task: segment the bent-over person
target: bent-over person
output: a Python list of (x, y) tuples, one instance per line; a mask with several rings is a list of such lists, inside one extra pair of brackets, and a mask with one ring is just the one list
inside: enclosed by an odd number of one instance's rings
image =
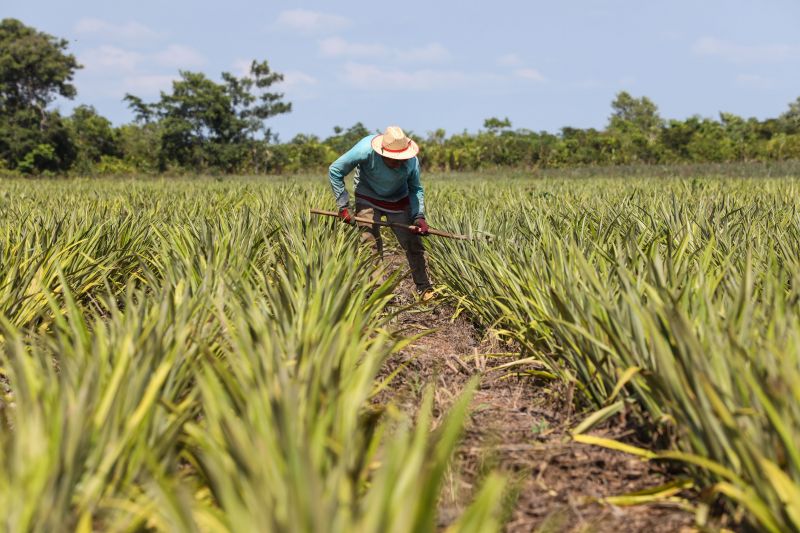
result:
[[(384, 218), (391, 222), (413, 225), (413, 231), (392, 228), (406, 255), (417, 291), (425, 301), (433, 296), (432, 287), (428, 277), (423, 245), (420, 236), (428, 234), (429, 229), (425, 217), (424, 191), (420, 181), (420, 167), (417, 155), (419, 151), (418, 145), (406, 136), (401, 128), (390, 125), (383, 134), (364, 137), (329, 167), (329, 179), (342, 222), (352, 223), (349, 194), (345, 186), (344, 178), (355, 169), (354, 180), (355, 212), (357, 217), (378, 221)], [(379, 225), (357, 222), (362, 230), (362, 241), (371, 243), (378, 255), (382, 256), (383, 247)]]

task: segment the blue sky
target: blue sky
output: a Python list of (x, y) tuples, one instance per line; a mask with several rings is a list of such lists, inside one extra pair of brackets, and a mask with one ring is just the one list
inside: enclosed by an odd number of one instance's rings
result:
[(65, 112), (77, 103), (89, 103), (118, 125), (133, 118), (121, 99), (127, 91), (151, 101), (175, 79), (178, 69), (202, 71), (216, 79), (223, 70), (240, 74), (251, 59), (265, 59), (287, 78), (280, 88), (295, 107), (292, 113), (270, 120), (270, 125), (285, 141), (300, 132), (327, 136), (335, 125), (348, 127), (359, 120), (373, 130), (394, 123), (420, 134), (442, 127), (449, 133), (479, 129), (487, 116), (509, 117), (515, 127), (555, 131), (563, 126), (600, 128), (606, 124), (613, 96), (620, 90), (652, 98), (666, 118), (684, 118), (693, 114), (715, 117), (720, 110), (761, 118), (778, 116), (800, 93), (800, 0), (656, 0), (466, 1), (280, 2), (233, 0), (218, 2), (138, 0), (134, 2), (5, 0), (2, 14), (70, 41), (70, 49), (85, 67), (76, 76), (78, 95), (74, 102), (59, 104)]

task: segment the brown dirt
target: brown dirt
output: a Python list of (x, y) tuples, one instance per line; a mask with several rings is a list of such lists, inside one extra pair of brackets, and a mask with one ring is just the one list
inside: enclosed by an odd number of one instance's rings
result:
[[(449, 476), (440, 507), (440, 525), (445, 526), (457, 517), (469, 503), (483, 475), (496, 469), (506, 474), (509, 497), (505, 530), (510, 532), (545, 531), (673, 532), (692, 529), (693, 515), (670, 504), (651, 504), (624, 508), (596, 502), (599, 498), (618, 495), (664, 484), (673, 478), (661, 465), (642, 461), (629, 455), (570, 441), (569, 430), (581, 418), (572, 414), (570, 395), (558, 384), (492, 370), (511, 359), (486, 355), (514, 351), (491, 336), (483, 336), (464, 317), (453, 318), (454, 311), (446, 302), (437, 301), (430, 305), (421, 305), (402, 313), (396, 320), (396, 329), (407, 334), (433, 330), (392, 359), (385, 372), (406, 365), (380, 401), (391, 401), (411, 412), (415, 410), (425, 386), (434, 384), (437, 413), (443, 413), (474, 375), (480, 376), (464, 438)], [(401, 306), (411, 303), (413, 296), (412, 283), (403, 280), (395, 304)], [(615, 438), (623, 430), (606, 429), (596, 433)]]

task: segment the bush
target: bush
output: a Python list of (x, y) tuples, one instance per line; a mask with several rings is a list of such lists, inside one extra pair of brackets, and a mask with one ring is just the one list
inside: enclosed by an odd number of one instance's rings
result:
[(49, 174), (58, 168), (58, 161), (54, 147), (48, 144), (39, 144), (33, 149), (29, 151), (17, 165), (17, 170), (24, 174)]
[(138, 169), (133, 165), (126, 161), (117, 157), (103, 155), (93, 168), (93, 174), (108, 176), (129, 176), (139, 173)]

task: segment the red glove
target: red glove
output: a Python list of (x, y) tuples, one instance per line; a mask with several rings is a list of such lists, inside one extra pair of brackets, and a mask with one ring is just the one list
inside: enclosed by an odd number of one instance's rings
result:
[(352, 222), (352, 218), (347, 207), (344, 208), (340, 209), (339, 213), (339, 217), (341, 218), (343, 223), (351, 224)]
[(425, 236), (429, 234), (430, 229), (426, 222), (425, 218), (418, 218), (415, 222), (415, 226), (414, 233)]

